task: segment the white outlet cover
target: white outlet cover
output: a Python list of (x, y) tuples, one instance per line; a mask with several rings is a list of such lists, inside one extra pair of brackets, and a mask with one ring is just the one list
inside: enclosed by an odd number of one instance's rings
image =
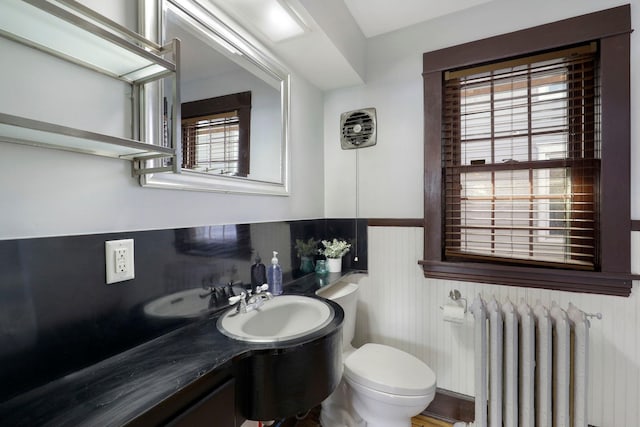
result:
[[(124, 239), (120, 240), (105, 241), (105, 256), (106, 278), (106, 283), (110, 284), (133, 279), (135, 277), (134, 254), (134, 239)], [(123, 260), (116, 260), (116, 252), (123, 249), (125, 257), (124, 262), (125, 268), (118, 268), (119, 264), (121, 266)]]

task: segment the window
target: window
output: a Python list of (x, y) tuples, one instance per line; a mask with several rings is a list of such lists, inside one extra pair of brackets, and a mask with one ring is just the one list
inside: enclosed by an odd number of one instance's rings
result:
[(629, 296), (631, 285), (630, 263), (629, 80), (630, 7), (624, 6), (600, 12), (425, 54), (424, 60), (425, 110), (425, 259), (421, 261), (426, 277), (431, 277)]
[(214, 174), (246, 177), (249, 173), (249, 147), (251, 92), (235, 94), (186, 103), (182, 104), (182, 167), (187, 169)]
[(597, 251), (598, 247), (598, 202), (596, 186), (600, 169), (599, 106), (599, 88), (597, 82), (597, 44), (592, 44), (454, 72), (445, 72), (443, 111), (443, 146), (445, 238), (445, 260), (466, 259), (593, 270), (598, 267)]
[(240, 165), (239, 134), (239, 119), (237, 110), (207, 116), (198, 117), (182, 120), (182, 167), (198, 171), (235, 176), (247, 176), (247, 171)]

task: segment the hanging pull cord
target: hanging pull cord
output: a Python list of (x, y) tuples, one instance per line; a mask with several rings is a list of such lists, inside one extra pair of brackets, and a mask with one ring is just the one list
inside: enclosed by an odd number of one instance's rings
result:
[(356, 163), (356, 173), (355, 188), (356, 192), (355, 203), (355, 216), (354, 225), (355, 231), (354, 254), (354, 261), (358, 263), (358, 229), (359, 207), (359, 151), (357, 150), (355, 151)]

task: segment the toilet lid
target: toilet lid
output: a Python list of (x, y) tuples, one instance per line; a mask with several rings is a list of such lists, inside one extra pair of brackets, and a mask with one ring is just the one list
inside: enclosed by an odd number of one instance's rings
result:
[(372, 389), (393, 394), (411, 396), (427, 395), (433, 392), (436, 384), (436, 377), (433, 371), (424, 363), (415, 357), (398, 349), (380, 344), (368, 343), (358, 349), (344, 361), (344, 374), (347, 379)]

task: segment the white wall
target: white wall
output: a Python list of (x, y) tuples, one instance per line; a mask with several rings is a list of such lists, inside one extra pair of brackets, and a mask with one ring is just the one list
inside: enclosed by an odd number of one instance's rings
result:
[[(0, 239), (185, 227), (199, 225), (319, 218), (323, 216), (322, 107), (323, 97), (322, 92), (298, 75), (293, 75), (291, 83), (291, 195), (287, 197), (273, 196), (249, 196), (143, 188), (131, 176), (129, 162), (119, 160), (4, 143), (0, 141)], [(0, 111), (122, 136), (128, 127), (127, 92), (125, 85), (19, 45), (0, 39), (0, 53), (3, 65), (0, 69)], [(97, 2), (102, 13), (128, 25), (135, 23), (135, 13), (118, 2)]]
[[(616, 6), (630, 2), (615, 0), (569, 0), (558, 2), (551, 0), (494, 0), (478, 7), (413, 26), (409, 28), (369, 39), (366, 62), (367, 80), (365, 85), (331, 91), (325, 95), (324, 153), (325, 157), (325, 212), (327, 217), (347, 217), (355, 215), (355, 203), (345, 201), (355, 198), (355, 150), (341, 151), (339, 141), (339, 113), (359, 108), (376, 107), (378, 119), (378, 142), (376, 146), (359, 150), (360, 215), (364, 217), (399, 218), (418, 218), (423, 216), (423, 103), (422, 54), (426, 52)], [(631, 117), (638, 117), (640, 92), (640, 48), (637, 32), (632, 34), (632, 83)], [(635, 196), (639, 191), (637, 184), (640, 180), (640, 151), (634, 142), (632, 150), (632, 190)], [(640, 20), (640, 1), (632, 0), (632, 25)], [(640, 197), (633, 197), (633, 217), (640, 220)], [(638, 141), (640, 129), (634, 121), (632, 125), (632, 141)]]
[[(600, 427), (624, 427), (637, 426), (640, 419), (640, 290), (638, 282), (634, 283), (631, 297), (627, 298), (460, 282), (424, 278), (421, 267), (417, 263), (423, 252), (423, 228), (368, 227), (369, 276), (361, 281), (355, 344), (359, 346), (366, 342), (376, 342), (395, 346), (414, 355), (427, 363), (436, 373), (438, 387), (473, 396), (474, 390), (473, 316), (467, 313), (467, 323), (457, 325), (444, 321), (439, 307), (447, 302), (449, 291), (457, 288), (470, 304), (479, 293), (487, 300), (494, 296), (501, 303), (508, 298), (517, 304), (522, 300), (533, 306), (539, 301), (549, 306), (553, 300), (565, 309), (570, 301), (587, 313), (602, 313), (602, 320), (591, 319), (590, 340), (588, 423)], [(640, 249), (640, 233), (634, 233), (634, 254)], [(637, 256), (631, 269), (636, 273), (640, 272), (640, 260)]]
[[(602, 312), (604, 319), (592, 321), (590, 383), (589, 423), (602, 427), (625, 427), (638, 424), (640, 417), (640, 286), (635, 281), (631, 297), (624, 298), (426, 279), (417, 261), (423, 257), (423, 230), (419, 228), (370, 227), (368, 236), (369, 276), (362, 287), (356, 338), (356, 344), (372, 341), (394, 345), (416, 355), (430, 365), (436, 373), (439, 387), (473, 396), (473, 341), (471, 325), (456, 327), (442, 321), (439, 306), (445, 303), (450, 289), (458, 288), (467, 299), (479, 294), (517, 301), (523, 299), (534, 305), (538, 299), (548, 303), (554, 300), (565, 306), (570, 300), (587, 312)], [(365, 107), (376, 107), (378, 115), (378, 145), (359, 150), (360, 216), (371, 218), (421, 218), (423, 214), (423, 108), (422, 53), (628, 3), (624, 1), (567, 0), (563, 1), (494, 0), (479, 7), (369, 40), (366, 65), (367, 81), (365, 85), (332, 91), (325, 95), (324, 153), (325, 157), (325, 216), (330, 217), (350, 217), (355, 213), (355, 150), (341, 151), (339, 141), (339, 117), (342, 112)], [(632, 219), (640, 219), (640, 148), (640, 128), (636, 119), (632, 124)], [(638, 118), (640, 93), (640, 48), (637, 33), (632, 33), (631, 116)], [(634, 232), (632, 236), (633, 272), (640, 273), (640, 233)], [(632, 0), (632, 27), (640, 20), (640, 1)]]

